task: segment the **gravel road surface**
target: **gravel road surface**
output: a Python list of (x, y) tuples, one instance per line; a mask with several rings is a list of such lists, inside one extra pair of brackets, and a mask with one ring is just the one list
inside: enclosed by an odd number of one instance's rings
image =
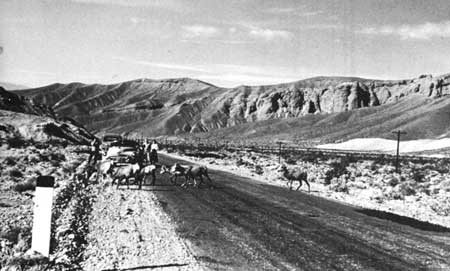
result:
[(88, 245), (84, 253), (86, 259), (82, 265), (84, 270), (98, 271), (103, 270), (195, 270), (201, 269), (181, 239), (177, 236), (172, 221), (162, 210), (153, 192), (148, 191), (146, 187), (142, 190), (131, 189), (127, 190), (125, 186), (117, 190), (115, 186), (107, 186), (98, 196), (92, 212), (88, 237)]

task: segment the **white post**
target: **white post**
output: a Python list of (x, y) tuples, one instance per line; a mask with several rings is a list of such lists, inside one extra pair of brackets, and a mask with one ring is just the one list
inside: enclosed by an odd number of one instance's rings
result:
[(38, 176), (35, 194), (34, 199), (34, 215), (33, 219), (32, 240), (31, 250), (38, 252), (44, 256), (49, 258), (50, 243), (51, 225), (52, 205), (54, 185), (54, 177), (50, 176)]

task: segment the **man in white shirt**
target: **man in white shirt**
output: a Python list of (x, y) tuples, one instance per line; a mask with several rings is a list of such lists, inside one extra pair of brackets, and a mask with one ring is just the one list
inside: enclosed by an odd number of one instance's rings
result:
[(159, 150), (158, 144), (157, 144), (156, 140), (153, 140), (152, 144), (150, 146), (150, 163), (153, 164), (157, 163), (158, 161), (158, 157), (157, 153)]

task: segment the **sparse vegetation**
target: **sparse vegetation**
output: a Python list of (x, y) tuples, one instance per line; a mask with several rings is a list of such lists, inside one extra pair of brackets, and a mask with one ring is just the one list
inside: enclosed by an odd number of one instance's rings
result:
[[(392, 159), (387, 159), (382, 155), (370, 160), (348, 156), (331, 158), (321, 153), (312, 153), (300, 156), (285, 151), (282, 155), (282, 163), (300, 167), (308, 172), (308, 181), (324, 188), (323, 196), (346, 201), (369, 208), (394, 208), (406, 215), (412, 211), (420, 210), (426, 215), (426, 219), (431, 216), (450, 225), (450, 218), (439, 217), (443, 214), (449, 213), (447, 209), (436, 203), (436, 199), (441, 199), (443, 195), (449, 195), (450, 189), (450, 175), (447, 169), (450, 166), (442, 161), (434, 163), (419, 160), (415, 162), (405, 161), (401, 163), (401, 172), (397, 174)], [(253, 177), (273, 182), (278, 178), (274, 172), (278, 164), (278, 153), (271, 154), (236, 150), (231, 151), (221, 149), (220, 153), (224, 160), (214, 160), (214, 164), (221, 166), (228, 166), (246, 169)], [(195, 158), (210, 161), (210, 159), (202, 155)], [(190, 153), (189, 149), (183, 148), (184, 153)], [(176, 146), (172, 146), (173, 151), (176, 151)]]
[(337, 159), (333, 160), (329, 160), (328, 164), (330, 168), (325, 174), (325, 184), (331, 184), (331, 180), (334, 178), (339, 178), (343, 175), (347, 173), (348, 173), (347, 168), (350, 162), (348, 159)]
[(36, 186), (36, 179), (34, 178), (29, 178), (28, 180), (18, 183), (17, 184), (13, 186), (13, 190), (20, 193), (24, 192), (28, 190), (35, 190)]
[(22, 148), (27, 146), (27, 142), (20, 136), (13, 136), (15, 137), (7, 138), (6, 141), (7, 145), (11, 148)]
[(3, 161), (4, 164), (8, 166), (12, 166), (16, 165), (16, 160), (12, 157), (6, 157)]
[(16, 168), (13, 168), (8, 171), (8, 175), (14, 178), (19, 178), (23, 177), (23, 175), (22, 171), (21, 171)]
[(0, 205), (2, 216), (0, 220), (0, 269), (5, 268), (9, 270), (46, 270), (48, 263), (40, 258), (32, 257), (23, 255), (30, 247), (29, 235), (32, 216), (33, 199), (29, 196), (33, 194), (27, 191), (34, 191), (36, 184), (36, 178), (42, 174), (55, 176), (57, 182), (56, 187), (56, 191), (60, 191), (58, 187), (65, 183), (70, 183), (70, 176), (73, 172), (85, 159), (84, 154), (75, 154), (74, 148), (68, 147), (67, 149), (56, 146), (49, 146), (45, 149), (40, 149), (35, 146), (30, 146), (26, 148), (5, 148), (1, 151), (0, 162), (2, 169), (0, 173), (0, 188), (2, 195), (2, 201), (0, 201)]

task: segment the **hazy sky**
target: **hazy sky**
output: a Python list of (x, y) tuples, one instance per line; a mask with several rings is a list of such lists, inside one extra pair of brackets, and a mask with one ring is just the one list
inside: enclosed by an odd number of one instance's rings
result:
[(287, 82), (320, 75), (342, 75), (392, 79), (411, 78), (426, 73), (437, 74), (450, 73), (450, 0), (444, 0), (257, 0), (55, 0), (51, 1), (27, 0), (0, 0), (0, 45), (3, 49), (0, 55), (0, 81), (26, 85), (32, 87), (58, 82), (110, 83), (146, 77), (155, 79), (179, 77), (190, 77), (199, 79), (221, 86), (254, 85)]

